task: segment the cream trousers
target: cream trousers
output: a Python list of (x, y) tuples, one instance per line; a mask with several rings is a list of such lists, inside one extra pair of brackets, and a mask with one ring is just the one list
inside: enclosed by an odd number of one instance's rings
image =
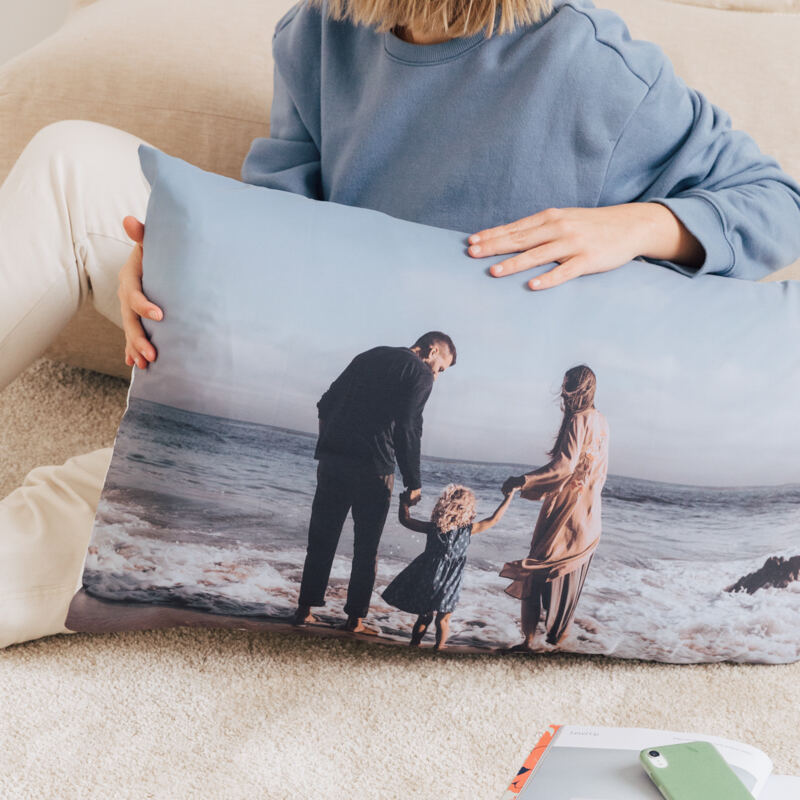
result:
[[(100, 313), (122, 328), (117, 288), (119, 272), (133, 246), (121, 223), (128, 214), (144, 222), (150, 187), (140, 169), (137, 148), (144, 140), (110, 126), (83, 120), (63, 120), (40, 129), (28, 143), (0, 188), (0, 392), (40, 356), (88, 297)], [(22, 485), (0, 502), (0, 647), (58, 633), (69, 633), (64, 624), (70, 599), (79, 586), (95, 513), (113, 449), (105, 448), (68, 459), (62, 466), (41, 466), (28, 473)]]

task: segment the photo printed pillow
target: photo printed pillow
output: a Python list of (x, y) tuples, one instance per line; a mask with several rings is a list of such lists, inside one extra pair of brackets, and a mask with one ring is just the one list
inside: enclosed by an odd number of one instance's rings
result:
[(488, 277), (487, 268), (505, 255), (477, 261), (466, 254), (466, 234), (405, 221), (377, 212), (241, 183), (141, 145), (140, 164), (152, 188), (145, 223), (143, 284), (146, 295), (165, 310), (162, 322), (142, 321), (159, 355), (133, 377), (88, 548), (81, 589), (72, 600), (66, 624), (71, 630), (96, 632), (188, 625), (284, 630), (451, 651), (510, 653), (564, 651), (681, 663), (719, 661), (783, 663), (800, 659), (800, 347), (800, 282), (759, 283), (709, 275), (691, 278), (641, 259), (537, 293), (526, 288), (530, 273), (501, 279)]

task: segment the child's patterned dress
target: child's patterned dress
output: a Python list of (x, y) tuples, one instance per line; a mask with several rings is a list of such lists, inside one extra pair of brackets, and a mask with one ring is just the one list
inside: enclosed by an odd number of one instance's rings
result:
[(453, 611), (458, 603), (466, 560), (466, 552), (471, 539), (472, 523), (446, 532), (437, 531), (432, 527), (428, 533), (425, 550), (395, 577), (382, 593), (382, 597), (390, 604), (404, 611), (419, 615), (434, 612), (448, 613)]

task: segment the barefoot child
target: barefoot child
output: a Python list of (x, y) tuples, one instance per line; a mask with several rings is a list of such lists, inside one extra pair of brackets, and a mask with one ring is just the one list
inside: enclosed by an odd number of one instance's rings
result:
[(466, 559), (466, 552), (472, 536), (493, 527), (503, 516), (517, 488), (510, 489), (502, 502), (490, 517), (474, 523), (476, 498), (471, 490), (461, 485), (449, 484), (437, 500), (429, 521), (416, 520), (410, 517), (410, 507), (406, 493), (400, 495), (399, 520), (408, 529), (428, 535), (425, 550), (395, 577), (381, 595), (387, 602), (404, 611), (418, 615), (412, 631), (411, 646), (419, 646), (436, 612), (436, 650), (443, 649), (448, 635), (450, 617), (458, 602)]

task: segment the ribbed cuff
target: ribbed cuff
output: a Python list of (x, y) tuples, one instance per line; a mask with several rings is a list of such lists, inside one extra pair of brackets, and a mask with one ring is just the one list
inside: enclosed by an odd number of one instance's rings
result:
[(703, 274), (729, 275), (733, 269), (735, 258), (734, 251), (725, 233), (723, 219), (716, 206), (703, 190), (695, 190), (677, 197), (663, 198), (648, 198), (646, 202), (656, 202), (666, 206), (699, 241), (706, 251), (706, 258), (699, 268), (678, 264), (673, 261), (647, 258), (647, 261), (671, 268), (689, 277), (696, 277)]

